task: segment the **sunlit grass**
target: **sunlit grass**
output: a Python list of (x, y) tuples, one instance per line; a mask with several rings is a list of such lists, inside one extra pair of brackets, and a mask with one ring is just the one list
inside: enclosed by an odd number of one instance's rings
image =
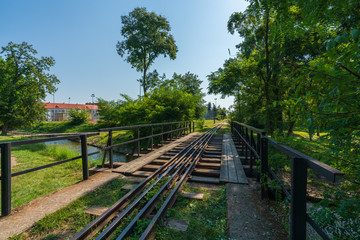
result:
[[(12, 192), (12, 208), (15, 208), (50, 193), (71, 185), (81, 180), (82, 180), (82, 165), (81, 158), (73, 161), (18, 176), (12, 177), (11, 182)], [(12, 173), (21, 171), (48, 164), (61, 160), (68, 159), (79, 155), (81, 154), (64, 146), (58, 145), (46, 145), (42, 143), (40, 144), (33, 144), (13, 147), (11, 152), (13, 161), (16, 164), (12, 166)], [(88, 165), (94, 165), (95, 161)]]
[[(155, 239), (227, 239), (226, 204), (226, 200), (225, 187), (221, 187), (219, 191), (211, 191), (199, 188), (190, 188), (185, 186), (184, 190), (204, 193), (205, 197), (203, 200), (184, 199), (180, 194), (172, 209), (168, 210), (167, 217), (169, 217), (186, 220), (190, 223), (186, 232), (179, 232), (165, 227), (159, 222), (156, 232)], [(65, 239), (70, 238), (80, 231), (95, 218), (83, 211), (94, 205), (99, 206), (109, 207), (129, 191), (120, 188), (127, 183), (125, 180), (118, 179), (91, 193), (76, 200), (67, 206), (60, 210), (43, 218), (27, 231), (12, 238), (21, 240), (26, 239)]]

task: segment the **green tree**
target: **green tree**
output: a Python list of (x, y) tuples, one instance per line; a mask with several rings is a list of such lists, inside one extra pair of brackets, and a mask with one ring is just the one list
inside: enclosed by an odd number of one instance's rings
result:
[(69, 114), (69, 118), (70, 122), (69, 123), (73, 125), (79, 125), (87, 122), (90, 118), (90, 114), (87, 110), (75, 109), (70, 109)]
[(188, 73), (184, 74), (174, 74), (172, 79), (164, 79), (162, 76), (157, 86), (150, 89), (147, 95), (142, 100), (138, 99), (135, 100), (126, 95), (121, 94), (122, 99), (117, 101), (106, 101), (102, 99), (99, 99), (99, 115), (101, 120), (104, 121), (122, 125), (138, 123), (148, 123), (174, 121), (189, 120), (197, 119), (203, 116), (203, 114), (206, 109), (204, 106), (203, 94), (200, 87), (201, 82), (196, 74)]
[(209, 102), (207, 106), (207, 111), (211, 111), (211, 102)]
[(1, 53), (4, 57), (4, 61), (0, 59), (0, 124), (2, 124), (2, 135), (6, 135), (9, 129), (28, 126), (37, 121), (44, 119), (46, 110), (42, 103), (45, 98), (47, 93), (52, 93), (56, 91), (55, 85), (60, 82), (55, 76), (49, 73), (49, 69), (55, 64), (55, 60), (51, 57), (36, 58), (37, 51), (32, 46), (25, 42), (18, 44), (10, 42), (6, 47), (2, 47)]
[(143, 88), (144, 94), (146, 96), (148, 84), (147, 81), (147, 72), (149, 68), (154, 62), (159, 55), (169, 56), (173, 61), (176, 57), (177, 49), (174, 38), (170, 33), (170, 25), (166, 18), (153, 12), (147, 12), (145, 8), (136, 8), (126, 16), (121, 16), (122, 28), (121, 33), (125, 40), (118, 42), (116, 46), (118, 54), (122, 57), (128, 55), (125, 60), (128, 62), (138, 71), (143, 73), (141, 84)]

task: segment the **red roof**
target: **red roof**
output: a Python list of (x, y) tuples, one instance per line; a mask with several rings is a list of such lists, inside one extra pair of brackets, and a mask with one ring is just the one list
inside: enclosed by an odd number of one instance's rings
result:
[(98, 106), (94, 104), (74, 104), (56, 103), (44, 103), (46, 109), (77, 109), (86, 110), (84, 109), (93, 110), (98, 110)]

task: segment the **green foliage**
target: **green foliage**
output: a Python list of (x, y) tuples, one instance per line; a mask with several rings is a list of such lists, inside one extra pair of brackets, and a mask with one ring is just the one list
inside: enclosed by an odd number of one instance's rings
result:
[(121, 179), (117, 179), (98, 189), (76, 200), (67, 206), (53, 213), (46, 216), (35, 224), (26, 232), (12, 238), (10, 239), (41, 239), (44, 237), (50, 237), (57, 235), (61, 238), (65, 239), (74, 235), (81, 230), (95, 218), (89, 214), (84, 213), (85, 210), (95, 205), (100, 206), (109, 207), (127, 193), (122, 188), (127, 182)]
[(189, 223), (188, 229), (184, 232), (174, 230), (161, 225), (156, 230), (155, 239), (172, 239), (176, 240), (187, 239), (228, 239), (227, 235), (226, 206), (226, 191), (224, 187), (221, 187), (220, 190), (215, 191), (211, 191), (198, 188), (190, 188), (185, 186), (184, 191), (200, 192), (204, 193), (205, 198), (201, 201), (192, 199), (185, 199), (182, 195), (178, 196), (177, 200), (174, 206), (166, 212), (166, 216), (171, 218), (187, 220)]
[[(335, 210), (330, 209), (332, 208), (322, 206), (321, 204), (316, 204), (309, 209), (309, 214), (312, 219), (332, 238), (330, 239), (341, 240), (346, 239), (350, 240), (355, 239), (359, 239), (360, 237), (359, 227), (360, 223), (360, 216), (352, 216), (346, 215), (352, 212), (347, 210), (345, 215), (342, 215), (340, 206), (339, 210), (341, 211)], [(357, 207), (359, 207), (359, 199), (348, 199), (352, 201), (357, 201)], [(348, 204), (346, 200), (343, 205)], [(350, 205), (354, 206), (352, 203)]]
[(15, 128), (28, 126), (35, 122), (42, 120), (45, 116), (46, 110), (41, 102), (45, 100), (46, 94), (56, 92), (55, 84), (60, 82), (55, 76), (48, 73), (49, 69), (56, 63), (52, 57), (44, 57), (36, 58), (37, 51), (32, 46), (25, 42), (18, 44), (10, 42), (7, 46), (3, 47), (1, 53), (4, 57), (4, 59), (0, 57), (0, 127), (2, 124), (2, 134), (6, 135), (9, 128)]
[[(141, 99), (134, 100), (126, 95), (122, 94), (123, 100), (113, 101), (106, 101), (102, 99), (99, 99), (99, 112), (100, 120), (120, 125), (126, 125), (140, 123), (147, 123), (164, 122), (188, 120), (196, 119), (202, 116), (205, 109), (203, 105), (203, 95), (199, 87), (201, 82), (194, 74), (188, 73), (184, 75), (180, 75), (174, 74), (173, 79), (168, 80), (164, 80), (156, 87), (151, 90), (147, 96)], [(188, 81), (188, 76), (192, 80)]]
[(51, 144), (53, 145), (49, 145), (44, 149), (44, 153), (49, 156), (50, 156), (56, 160), (60, 161), (63, 160), (78, 156), (79, 156), (79, 153), (76, 152), (69, 148), (68, 147), (55, 144)]
[(151, 85), (147, 79), (147, 71), (159, 55), (169, 56), (172, 60), (176, 58), (177, 47), (175, 41), (170, 33), (170, 25), (166, 18), (153, 12), (147, 12), (146, 8), (136, 8), (126, 16), (121, 16), (122, 28), (121, 33), (125, 40), (118, 42), (116, 46), (118, 54), (122, 57), (128, 55), (126, 59), (137, 71), (143, 72), (142, 84), (145, 96), (148, 89)]
[(203, 119), (198, 119), (195, 123), (195, 127), (200, 130), (202, 130), (204, 128), (205, 120)]
[[(268, 0), (253, 0), (245, 11), (232, 14), (228, 22), (228, 29), (231, 34), (237, 34), (244, 39), (237, 47), (239, 51), (236, 57), (225, 61), (222, 67), (208, 76), (209, 84), (208, 92), (235, 97), (234, 111), (230, 115), (231, 119), (244, 122), (257, 127), (265, 128), (276, 140), (305, 153), (345, 173), (344, 180), (338, 188), (331, 188), (331, 195), (337, 195), (336, 199), (331, 198), (331, 203), (334, 207), (331, 211), (350, 221), (356, 218), (349, 213), (355, 212), (356, 203), (349, 200), (359, 196), (360, 170), (360, 49), (360, 21), (359, 2), (350, 0), (342, 1), (307, 1), (297, 0), (293, 1), (281, 0), (274, 4)], [(288, 172), (289, 162), (287, 158), (272, 151), (269, 161), (272, 167)], [(292, 135), (296, 126), (306, 130), (308, 138), (296, 137)], [(319, 137), (315, 135), (326, 131), (326, 135)], [(344, 210), (347, 214), (340, 213), (345, 205)]]
[(65, 121), (61, 122), (42, 122), (34, 124), (31, 126), (20, 130), (27, 132), (40, 133), (64, 133), (85, 132), (91, 132), (98, 131), (98, 129), (107, 127), (111, 126), (111, 125), (96, 123), (87, 122), (80, 125), (75, 125), (71, 124), (70, 125), (68, 121)]
[(70, 109), (69, 114), (70, 122), (68, 122), (72, 125), (80, 125), (86, 123), (90, 118), (90, 114), (87, 110), (75, 109)]

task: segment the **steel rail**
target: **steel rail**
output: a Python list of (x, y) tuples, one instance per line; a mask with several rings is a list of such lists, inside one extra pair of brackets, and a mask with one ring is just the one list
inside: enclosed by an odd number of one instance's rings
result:
[[(188, 145), (190, 145), (190, 148), (174, 163), (163, 173), (162, 172), (161, 176), (156, 179), (154, 183), (149, 186), (137, 199), (133, 201), (133, 203), (116, 218), (96, 239), (98, 240), (103, 239), (105, 239), (111, 235), (116, 229), (120, 223), (123, 218), (125, 217), (136, 208), (139, 203), (148, 192), (162, 179), (169, 174), (171, 170), (175, 169), (184, 159), (190, 152), (190, 155), (192, 150), (206, 137), (206, 134), (203, 134), (197, 139)], [(176, 170), (174, 171), (179, 171), (180, 169)]]
[(182, 175), (183, 176), (188, 174), (191, 167), (195, 161), (201, 154), (204, 150), (207, 144), (206, 144), (213, 135), (213, 133), (209, 133), (211, 135), (207, 134), (195, 150), (191, 153), (176, 170), (172, 175), (156, 194), (147, 203), (128, 225), (121, 233), (118, 237), (117, 240), (123, 239), (128, 236), (128, 235), (133, 228), (136, 224), (138, 219), (140, 219), (146, 213), (152, 210), (152, 206), (156, 205), (160, 196), (168, 187), (171, 184), (175, 181), (184, 169), (185, 171), (186, 172), (181, 175), (181, 179), (183, 179)]
[(105, 224), (111, 220), (116, 212), (122, 209), (128, 205), (132, 199), (134, 199), (137, 194), (141, 192), (145, 189), (147, 183), (152, 179), (156, 177), (161, 174), (161, 172), (165, 171), (168, 169), (173, 169), (170, 165), (174, 163), (177, 159), (181, 158), (181, 154), (187, 154), (190, 150), (194, 143), (198, 142), (202, 139), (202, 135), (184, 148), (167, 162), (158, 169), (153, 173), (141, 182), (133, 189), (125, 195), (107, 210), (97, 218), (89, 224), (81, 231), (72, 238), (73, 240), (78, 239), (86, 239), (90, 235), (92, 231), (100, 226), (105, 222)]
[[(205, 143), (191, 163), (184, 174), (181, 177), (181, 178), (175, 187), (171, 192), (163, 204), (151, 221), (139, 239), (146, 239), (150, 234), (157, 221), (174, 202), (176, 198), (176, 195), (186, 181), (184, 181), (188, 178), (192, 171), (194, 167), (197, 163), (201, 156), (211, 139), (213, 135), (218, 129), (219, 128), (215, 128), (214, 132), (208, 137)], [(117, 240), (123, 239), (119, 237), (118, 236)]]

